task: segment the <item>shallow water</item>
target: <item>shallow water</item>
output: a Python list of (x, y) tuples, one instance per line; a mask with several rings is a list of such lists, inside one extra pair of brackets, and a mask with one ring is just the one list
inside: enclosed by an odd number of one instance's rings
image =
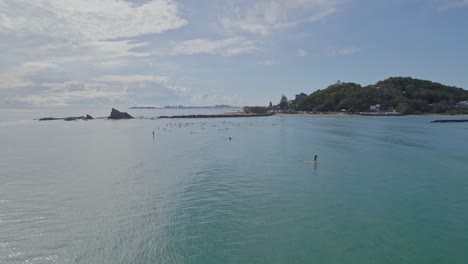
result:
[[(432, 117), (303, 117), (298, 116), (222, 119), (127, 120), (123, 121), (98, 120), (71, 122), (60, 121), (40, 122), (30, 119), (49, 116), (44, 110), (0, 110), (0, 263), (468, 263), (468, 123), (431, 124)], [(167, 110), (130, 110), (130, 114), (148, 116), (167, 115)], [(108, 109), (91, 112), (61, 111), (64, 116), (89, 114), (98, 116), (108, 114)], [(319, 165), (310, 164), (314, 154), (319, 154)]]

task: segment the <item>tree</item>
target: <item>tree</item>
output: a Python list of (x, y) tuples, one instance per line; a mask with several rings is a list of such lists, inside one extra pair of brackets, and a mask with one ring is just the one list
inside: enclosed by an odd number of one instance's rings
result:
[(362, 112), (369, 111), (369, 105), (380, 104), (382, 110), (396, 110), (403, 114), (418, 114), (431, 112), (444, 113), (451, 112), (454, 106), (458, 102), (468, 100), (468, 91), (460, 88), (447, 86), (429, 81), (399, 77), (393, 77), (365, 87), (358, 84), (350, 83), (341, 83), (341, 85), (331, 85), (327, 88), (323, 90), (317, 90), (302, 100), (298, 102), (296, 106), (298, 110), (307, 111), (339, 111), (344, 108), (352, 112)]
[(284, 111), (288, 106), (288, 101), (287, 97), (283, 94), (281, 98), (280, 103), (279, 105), (280, 109)]
[(272, 102), (270, 100), (269, 107), (270, 108), (272, 108)]
[(248, 106), (244, 107), (244, 113), (261, 114), (266, 114), (268, 113), (268, 109), (266, 107), (258, 106)]

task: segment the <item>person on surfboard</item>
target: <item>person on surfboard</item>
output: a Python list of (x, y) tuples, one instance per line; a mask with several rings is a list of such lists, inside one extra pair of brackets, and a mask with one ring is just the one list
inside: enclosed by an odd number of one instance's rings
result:
[(318, 162), (317, 157), (318, 159), (318, 155), (315, 155), (314, 158), (314, 163), (317, 163)]

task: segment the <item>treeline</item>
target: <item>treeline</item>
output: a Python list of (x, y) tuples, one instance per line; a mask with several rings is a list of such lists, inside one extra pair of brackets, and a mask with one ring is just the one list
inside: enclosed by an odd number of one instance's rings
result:
[(304, 98), (295, 102), (292, 106), (295, 110), (304, 111), (318, 111), (322, 112), (333, 111), (340, 111), (344, 109), (348, 112), (364, 112), (369, 111), (371, 105), (379, 104), (381, 111), (397, 111), (404, 114), (441, 113), (455, 114), (468, 113), (468, 109), (462, 107), (456, 103), (468, 100), (468, 91), (460, 88), (448, 86), (433, 82), (405, 77), (393, 77), (382, 81), (380, 81), (373, 85), (363, 87), (355, 83), (338, 83), (330, 86), (323, 90), (318, 90)]

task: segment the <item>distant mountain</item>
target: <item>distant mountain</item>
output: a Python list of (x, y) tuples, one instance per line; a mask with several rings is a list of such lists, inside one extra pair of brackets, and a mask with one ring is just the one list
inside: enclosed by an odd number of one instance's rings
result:
[(451, 113), (455, 114), (468, 113), (468, 109), (464, 108), (462, 102), (468, 100), (468, 91), (457, 87), (448, 86), (438, 83), (425, 80), (414, 79), (409, 77), (393, 77), (365, 87), (355, 83), (338, 83), (330, 86), (323, 90), (318, 90), (299, 101), (295, 102), (294, 106), (297, 110), (308, 111), (340, 111), (344, 109), (349, 112), (365, 112), (370, 110), (371, 106), (379, 105), (380, 111), (388, 111), (395, 110), (403, 114), (442, 113)]

